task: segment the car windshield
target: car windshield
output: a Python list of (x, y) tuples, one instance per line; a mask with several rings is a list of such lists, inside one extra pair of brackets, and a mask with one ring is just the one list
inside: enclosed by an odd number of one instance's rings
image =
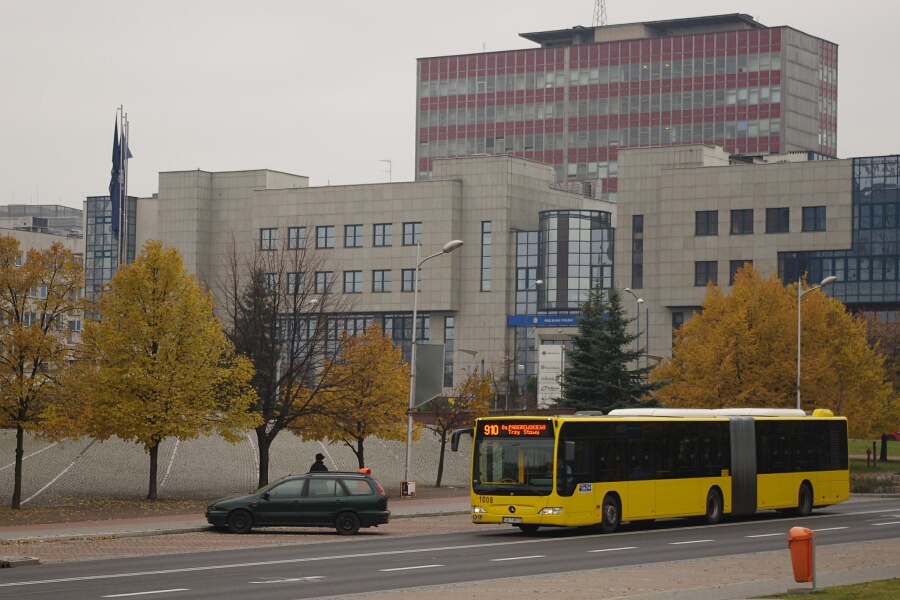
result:
[(473, 491), (478, 494), (533, 495), (549, 495), (553, 487), (553, 439), (507, 439), (476, 440), (475, 457), (475, 464), (473, 468)]

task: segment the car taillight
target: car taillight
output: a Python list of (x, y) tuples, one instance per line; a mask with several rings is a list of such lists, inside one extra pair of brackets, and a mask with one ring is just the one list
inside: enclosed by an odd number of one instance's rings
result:
[(388, 496), (385, 491), (380, 484), (376, 480), (374, 483), (377, 490), (381, 495), (384, 499), (388, 499)]

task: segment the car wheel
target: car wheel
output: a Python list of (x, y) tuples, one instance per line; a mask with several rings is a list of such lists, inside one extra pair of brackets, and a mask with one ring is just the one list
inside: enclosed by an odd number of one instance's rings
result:
[(244, 510), (235, 510), (229, 514), (227, 522), (228, 531), (238, 534), (245, 534), (250, 532), (253, 526), (253, 519), (251, 514)]
[(600, 528), (603, 533), (614, 533), (618, 528), (621, 523), (621, 510), (618, 499), (613, 494), (607, 494), (604, 498), (601, 511), (602, 518), (600, 524)]
[(357, 515), (351, 512), (343, 512), (338, 515), (335, 523), (335, 527), (338, 533), (342, 535), (354, 535), (359, 531), (360, 525), (360, 521)]
[(717, 489), (710, 489), (707, 496), (705, 522), (709, 525), (714, 525), (720, 522), (723, 510), (723, 501), (721, 495)]
[(524, 533), (527, 534), (531, 534), (535, 533), (539, 529), (539, 525), (529, 524), (520, 524), (516, 526)]
[(809, 484), (805, 482), (800, 487), (798, 498), (798, 505), (794, 512), (798, 516), (807, 516), (812, 512), (813, 504), (813, 493)]

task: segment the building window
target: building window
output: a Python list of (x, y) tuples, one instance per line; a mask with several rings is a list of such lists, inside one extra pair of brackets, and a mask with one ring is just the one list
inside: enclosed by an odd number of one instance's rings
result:
[(334, 248), (335, 226), (316, 226), (316, 246), (321, 249)]
[(316, 294), (323, 294), (329, 291), (333, 278), (333, 271), (320, 271), (315, 273), (316, 279)]
[(482, 221), (481, 248), (482, 248), (481, 267), (481, 291), (491, 291), (491, 233), (492, 225), (490, 221)]
[(766, 233), (785, 233), (789, 232), (789, 215), (790, 209), (786, 207), (787, 208), (770, 208), (766, 209)]
[(684, 312), (679, 311), (672, 313), (672, 338), (674, 342), (675, 336), (677, 331), (684, 325)]
[(410, 222), (408, 223), (403, 223), (403, 246), (415, 245), (421, 241), (422, 233), (422, 222)]
[(392, 270), (373, 270), (373, 284), (372, 291), (376, 293), (384, 293), (391, 292), (392, 274)]
[(379, 247), (392, 245), (392, 223), (387, 223), (385, 224), (375, 224), (374, 227), (373, 237), (374, 241), (374, 246)]
[[(414, 280), (416, 269), (402, 269), (402, 278), (401, 291), (406, 292), (411, 292), (415, 291), (414, 286)], [(421, 272), (420, 272), (418, 284), (418, 289), (421, 289)]]
[(643, 264), (632, 264), (632, 289), (642, 289), (643, 285)]
[(344, 271), (344, 293), (362, 293), (362, 271)]
[(264, 228), (260, 230), (260, 250), (268, 251), (277, 249), (277, 234), (278, 232), (277, 228)]
[(292, 272), (287, 274), (287, 288), (286, 290), (287, 294), (291, 296), (301, 294), (305, 292), (305, 273)]
[(731, 211), (731, 226), (730, 233), (734, 235), (744, 235), (753, 233), (753, 209), (740, 209)]
[(734, 285), (735, 277), (738, 271), (742, 268), (747, 264), (752, 265), (754, 261), (750, 260), (731, 260), (729, 264), (729, 285)]
[(363, 225), (345, 225), (345, 248), (359, 248), (363, 246)]
[(447, 316), (444, 320), (444, 344), (445, 348), (444, 361), (444, 378), (443, 387), (453, 387), (453, 380), (454, 360), (453, 362), (455, 335), (455, 321), (453, 316)]
[(802, 231), (826, 231), (826, 206), (816, 206), (814, 207), (803, 207), (802, 212)]
[(288, 227), (288, 249), (293, 250), (306, 249), (307, 233), (306, 227)]
[(697, 261), (695, 264), (695, 286), (706, 286), (707, 282), (711, 282), (715, 285), (717, 285), (717, 261)]
[(718, 211), (697, 211), (695, 219), (695, 236), (713, 236), (718, 235)]
[(644, 215), (632, 215), (632, 289), (641, 289), (643, 286), (643, 271)]
[(265, 292), (269, 294), (273, 294), (277, 291), (278, 287), (278, 277), (276, 273), (264, 273), (264, 286)]

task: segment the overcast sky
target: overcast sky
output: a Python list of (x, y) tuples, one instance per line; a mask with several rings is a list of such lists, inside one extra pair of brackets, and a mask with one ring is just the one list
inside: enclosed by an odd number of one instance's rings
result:
[[(393, 182), (414, 180), (416, 58), (537, 47), (518, 34), (592, 25), (594, 0), (252, 0), (209, 0), (134, 2), (122, 0), (0, 0), (0, 203), (61, 204), (80, 208), (84, 196), (107, 194), (115, 110), (123, 104), (130, 122), (133, 158), (129, 163), (129, 195), (148, 196), (157, 191), (159, 172), (198, 169), (213, 171), (267, 168), (310, 177), (311, 186), (387, 182), (389, 158)], [(839, 44), (838, 153), (842, 157), (900, 153), (897, 99), (900, 88), (895, 62), (900, 56), (900, 3), (895, 0), (606, 0), (609, 24), (743, 12), (767, 26), (786, 25)]]

